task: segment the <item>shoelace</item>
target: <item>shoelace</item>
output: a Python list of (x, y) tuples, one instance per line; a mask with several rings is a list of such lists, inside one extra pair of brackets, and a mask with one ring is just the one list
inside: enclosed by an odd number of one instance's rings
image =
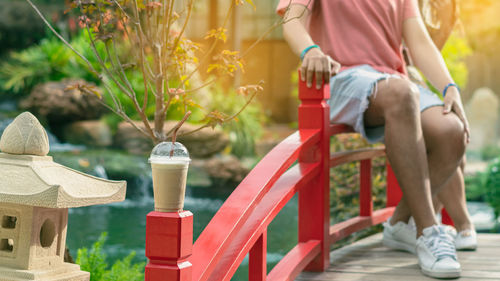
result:
[(426, 245), (436, 258), (439, 260), (449, 257), (457, 261), (456, 251), (455, 246), (450, 236), (441, 228), (439, 228), (439, 234), (434, 233), (425, 243)]

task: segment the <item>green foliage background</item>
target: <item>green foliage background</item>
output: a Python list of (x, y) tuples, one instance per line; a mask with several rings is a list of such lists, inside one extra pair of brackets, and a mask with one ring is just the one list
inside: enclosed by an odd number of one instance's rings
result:
[(467, 83), (468, 75), (468, 71), (465, 59), (473, 53), (466, 39), (455, 32), (451, 35), (443, 49), (442, 54), (451, 75), (457, 84), (463, 89), (466, 87)]
[(102, 233), (99, 239), (94, 243), (90, 249), (84, 248), (78, 250), (76, 263), (80, 265), (82, 271), (90, 272), (90, 281), (121, 281), (125, 280), (130, 281), (144, 281), (144, 271), (145, 263), (132, 264), (132, 261), (135, 256), (135, 252), (133, 252), (123, 259), (117, 261), (110, 267), (106, 260), (106, 256), (103, 250), (103, 245), (105, 244), (107, 233)]
[(500, 158), (496, 158), (489, 166), (485, 174), (482, 178), (482, 192), (486, 200), (494, 209), (496, 216), (500, 216), (500, 187), (499, 189), (500, 183)]
[[(0, 66), (0, 89), (6, 92), (23, 95), (29, 94), (33, 87), (40, 83), (51, 81), (59, 81), (65, 78), (80, 78), (90, 82), (98, 83), (96, 76), (89, 72), (83, 62), (74, 55), (59, 39), (54, 36), (48, 36), (39, 43), (28, 48), (20, 51), (10, 53), (9, 57)], [(88, 54), (90, 51), (85, 42), (84, 34), (80, 33), (70, 41), (75, 49)], [(104, 52), (103, 44), (98, 44), (97, 46), (100, 53)], [(90, 62), (97, 65), (97, 61)], [(94, 55), (88, 57), (94, 58)]]
[[(50, 35), (39, 43), (23, 50), (11, 53), (6, 61), (0, 64), (0, 92), (9, 92), (22, 97), (28, 95), (37, 84), (52, 81), (59, 81), (66, 78), (79, 79), (94, 83), (100, 87), (103, 93), (106, 91), (94, 73), (90, 72), (85, 62), (78, 57), (57, 38), (53, 35)], [(255, 142), (260, 136), (262, 131), (261, 126), (264, 121), (264, 115), (259, 104), (254, 102), (234, 120), (224, 124), (223, 129), (230, 135), (231, 145), (231, 153), (239, 157), (251, 156), (255, 155)], [(203, 107), (196, 104), (187, 107), (193, 112), (188, 122), (199, 123), (210, 110), (217, 110), (231, 116), (245, 103), (245, 99), (233, 90), (227, 90), (216, 84), (203, 92), (208, 96), (203, 96), (199, 93), (195, 93), (193, 99), (197, 101), (205, 101)], [(86, 31), (82, 31), (68, 41), (76, 50), (89, 59), (94, 68), (99, 69), (99, 64), (89, 45)], [(142, 102), (145, 92), (142, 73), (136, 68), (132, 67), (126, 70), (126, 74), (137, 95), (138, 100)], [(133, 119), (139, 120), (139, 117), (131, 100), (113, 83), (109, 83), (111, 91), (115, 93), (123, 106), (126, 113)], [(181, 101), (174, 100), (167, 114), (167, 120), (181, 120), (185, 113), (185, 108)], [(103, 119), (115, 130), (122, 119), (114, 114), (108, 114)], [(153, 118), (155, 110), (154, 100), (150, 99), (146, 111), (148, 117)], [(98, 41), (96, 46), (98, 54), (102, 57), (106, 57), (104, 42)], [(130, 51), (122, 47), (119, 51), (119, 56), (128, 56)], [(102, 97), (111, 104), (111, 96), (106, 94)], [(175, 86), (178, 81), (169, 81), (170, 86)], [(106, 67), (111, 67), (109, 61)]]
[[(465, 59), (472, 54), (472, 50), (469, 45), (466, 38), (462, 36), (457, 32), (453, 32), (449, 38), (441, 53), (444, 59), (450, 73), (456, 84), (458, 84), (461, 89), (465, 89), (467, 85), (469, 72), (467, 66)], [(426, 80), (428, 86), (431, 89), (441, 97), (441, 92), (432, 86), (428, 80)]]

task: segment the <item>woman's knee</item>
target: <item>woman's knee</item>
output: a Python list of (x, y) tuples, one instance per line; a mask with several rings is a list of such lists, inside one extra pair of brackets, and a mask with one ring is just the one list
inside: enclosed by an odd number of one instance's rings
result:
[(448, 123), (447, 128), (445, 131), (445, 138), (449, 139), (450, 145), (453, 149), (458, 157), (457, 161), (462, 161), (466, 148), (466, 139), (464, 125), (460, 120), (454, 113), (450, 113), (449, 117), (450, 121)]
[(442, 119), (433, 121), (440, 123), (438, 127), (439, 128), (434, 137), (438, 140), (434, 142), (441, 144), (433, 149), (439, 149), (444, 154), (448, 157), (456, 158), (456, 162), (461, 162), (464, 156), (466, 145), (464, 126), (458, 117), (453, 113), (447, 114), (449, 115), (444, 115)]
[(386, 117), (392, 117), (400, 119), (402, 117), (408, 116), (412, 116), (419, 113), (419, 99), (420, 93), (418, 88), (412, 83), (408, 81), (401, 79), (390, 79), (381, 83), (386, 83), (386, 87), (384, 88), (385, 94), (385, 112)]

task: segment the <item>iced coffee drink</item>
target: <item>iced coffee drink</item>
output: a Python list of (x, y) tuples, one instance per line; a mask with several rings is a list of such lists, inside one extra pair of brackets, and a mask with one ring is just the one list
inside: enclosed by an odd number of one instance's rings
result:
[(181, 143), (163, 142), (154, 147), (149, 160), (152, 167), (153, 186), (155, 206), (155, 211), (164, 212), (176, 212), (183, 210), (185, 193), (187, 173), (189, 164), (191, 160), (187, 150)]

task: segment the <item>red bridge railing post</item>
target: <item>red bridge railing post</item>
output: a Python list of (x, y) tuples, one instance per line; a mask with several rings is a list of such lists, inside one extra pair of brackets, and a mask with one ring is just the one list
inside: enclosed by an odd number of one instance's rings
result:
[(360, 202), (359, 200), (360, 209), (359, 216), (372, 216), (373, 211), (372, 188), (372, 162), (370, 158), (366, 160), (362, 160), (360, 164)]
[(329, 85), (325, 84), (319, 91), (314, 86), (308, 89), (305, 82), (299, 82), (299, 98), (301, 101), (298, 111), (298, 120), (299, 130), (310, 129), (317, 129), (321, 130), (319, 143), (313, 148), (306, 151), (302, 151), (298, 161), (303, 163), (320, 162), (321, 168), (319, 173), (315, 180), (308, 186), (299, 191), (299, 242), (306, 242), (312, 240), (317, 240), (321, 241), (321, 253), (307, 266), (305, 270), (310, 271), (324, 271), (329, 265), (329, 227), (330, 223), (329, 192), (329, 162), (330, 156), (329, 111), (329, 107), (326, 101), (330, 95)]
[(192, 255), (193, 235), (193, 214), (188, 211), (166, 213), (153, 211), (147, 215), (146, 228), (146, 255), (149, 260), (145, 270), (145, 281), (192, 281), (192, 266), (188, 259)]
[(254, 245), (251, 249), (249, 253), (249, 276), (248, 281), (265, 281), (267, 274), (267, 257), (266, 259), (267, 251), (267, 231), (264, 231), (260, 236)]

